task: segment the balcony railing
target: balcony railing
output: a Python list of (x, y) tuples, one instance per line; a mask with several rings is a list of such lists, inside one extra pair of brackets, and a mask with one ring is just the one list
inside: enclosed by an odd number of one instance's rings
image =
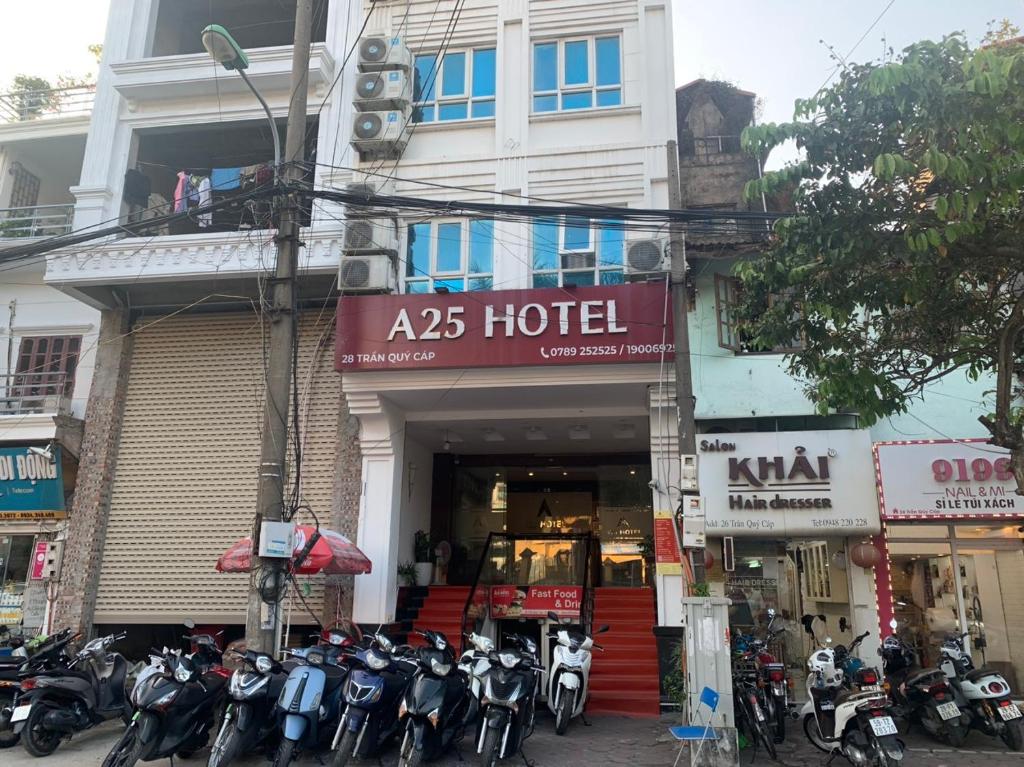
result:
[(71, 395), (73, 388), (73, 378), (57, 373), (15, 373), (0, 380), (0, 415), (55, 414), (70, 412)]
[(56, 88), (37, 90), (16, 91), (0, 95), (0, 121), (11, 123), (50, 118), (88, 115), (92, 111), (95, 95), (95, 85), (66, 88)]
[(57, 205), (41, 205), (30, 207), (0, 209), (0, 238), (37, 237), (45, 237), (65, 234), (71, 231), (74, 208), (73, 204), (59, 204)]

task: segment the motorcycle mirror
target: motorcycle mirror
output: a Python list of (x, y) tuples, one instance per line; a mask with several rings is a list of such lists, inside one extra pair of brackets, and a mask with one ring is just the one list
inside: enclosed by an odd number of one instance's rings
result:
[(768, 608), (767, 612), (769, 619), (774, 619), (776, 615), (776, 612), (774, 608)]
[(196, 624), (194, 620), (190, 619), (186, 619), (183, 624), (187, 629), (193, 630), (196, 628)]
[(839, 628), (840, 632), (845, 632), (849, 630), (848, 622), (845, 616), (841, 616), (839, 620)]
[(560, 618), (556, 613), (552, 611), (548, 611), (547, 614), (548, 619), (557, 623), (560, 622)]
[(813, 627), (814, 615), (806, 614), (801, 617), (801, 622), (804, 628), (805, 632), (813, 637), (814, 633)]
[(598, 628), (596, 633), (598, 633), (598, 634), (607, 632), (610, 628), (608, 624), (603, 624)]
[(894, 618), (892, 618), (889, 623), (890, 628), (894, 633), (897, 629), (898, 625), (898, 621)]

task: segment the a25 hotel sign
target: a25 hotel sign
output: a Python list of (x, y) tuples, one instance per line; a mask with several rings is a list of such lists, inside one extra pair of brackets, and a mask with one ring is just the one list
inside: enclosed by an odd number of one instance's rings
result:
[(611, 286), (414, 295), (342, 296), (339, 300), (337, 322), (336, 368), (340, 371), (423, 369), (637, 362), (655, 362), (674, 353), (671, 325), (664, 284), (637, 283)]

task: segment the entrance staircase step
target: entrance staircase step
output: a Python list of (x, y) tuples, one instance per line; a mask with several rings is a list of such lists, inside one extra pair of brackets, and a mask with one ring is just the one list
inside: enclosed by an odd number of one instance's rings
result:
[(586, 707), (586, 712), (590, 714), (617, 714), (638, 717), (658, 717), (660, 713), (660, 701), (656, 688), (654, 691), (627, 691), (623, 690), (611, 691), (592, 691)]

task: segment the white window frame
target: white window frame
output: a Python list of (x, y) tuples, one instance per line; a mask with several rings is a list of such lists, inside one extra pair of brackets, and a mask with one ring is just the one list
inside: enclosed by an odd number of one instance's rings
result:
[[(625, 106), (623, 33), (621, 31), (554, 39), (538, 39), (531, 41), (530, 56), (530, 114), (539, 115), (562, 113), (584, 112), (597, 109), (617, 109)], [(596, 81), (597, 69), (597, 40), (610, 38), (618, 38), (618, 61), (619, 81), (617, 85), (598, 86)], [(536, 63), (535, 46), (549, 44), (556, 44), (557, 90), (532, 91), (532, 85), (535, 80), (535, 69)], [(588, 62), (588, 79), (586, 84), (566, 84), (565, 79), (565, 45), (574, 42), (586, 42), (588, 46), (587, 54)], [(591, 92), (591, 106), (586, 108), (566, 109), (562, 106), (563, 96)], [(612, 106), (598, 106), (598, 93), (614, 90), (620, 91), (620, 103)], [(534, 107), (535, 97), (555, 96), (557, 107), (553, 110), (537, 111)]]
[[(489, 44), (462, 49), (444, 51), (444, 56), (462, 53), (465, 57), (463, 87), (462, 94), (441, 96), (443, 80), (444, 57), (438, 58), (441, 52), (435, 51), (418, 52), (414, 54), (412, 76), (416, 76), (415, 60), (424, 56), (434, 56), (437, 63), (433, 77), (434, 98), (430, 101), (412, 101), (413, 108), (433, 107), (434, 119), (413, 124), (424, 125), (456, 123), (466, 121), (494, 120), (496, 115), (473, 117), (473, 104), (491, 102), (495, 103), (495, 114), (497, 107), (497, 46)], [(495, 94), (490, 96), (472, 97), (472, 88), (474, 73), (474, 52), (484, 50), (495, 50)], [(466, 118), (444, 120), (440, 119), (441, 106), (457, 104), (466, 102)]]
[[(599, 219), (589, 218), (589, 247), (585, 249), (572, 249), (565, 246), (566, 219), (581, 217), (568, 215), (557, 215), (552, 217), (557, 221), (558, 231), (557, 238), (556, 267), (552, 269), (534, 269), (533, 264), (534, 233), (531, 225), (530, 256), (530, 285), (533, 286), (534, 276), (557, 275), (558, 287), (565, 287), (565, 276), (590, 272), (594, 275), (594, 286), (602, 286), (601, 277), (602, 273), (621, 273), (625, 280), (625, 255), (626, 243), (623, 239), (622, 252), (623, 263), (613, 265), (603, 264), (601, 257), (601, 227)], [(593, 265), (586, 268), (565, 268), (563, 257), (593, 255)]]
[[(409, 284), (427, 284), (430, 292), (434, 292), (436, 283), (459, 279), (464, 281), (464, 292), (470, 292), (469, 281), (476, 279), (490, 279), (492, 290), (494, 277), (494, 238), (492, 234), (492, 258), (491, 271), (486, 273), (468, 273), (470, 262), (470, 223), (475, 220), (490, 221), (493, 228), (493, 220), (479, 217), (444, 217), (424, 221), (416, 219), (408, 219), (403, 222), (405, 242), (403, 252), (405, 262), (409, 259), (408, 245), (409, 227), (420, 224), (428, 224), (430, 228), (428, 262), (430, 275), (418, 273), (412, 277), (407, 274), (408, 264), (402, 269), (403, 292), (409, 294)], [(439, 228), (446, 224), (460, 224), (460, 267), (458, 271), (442, 271), (438, 268)]]

